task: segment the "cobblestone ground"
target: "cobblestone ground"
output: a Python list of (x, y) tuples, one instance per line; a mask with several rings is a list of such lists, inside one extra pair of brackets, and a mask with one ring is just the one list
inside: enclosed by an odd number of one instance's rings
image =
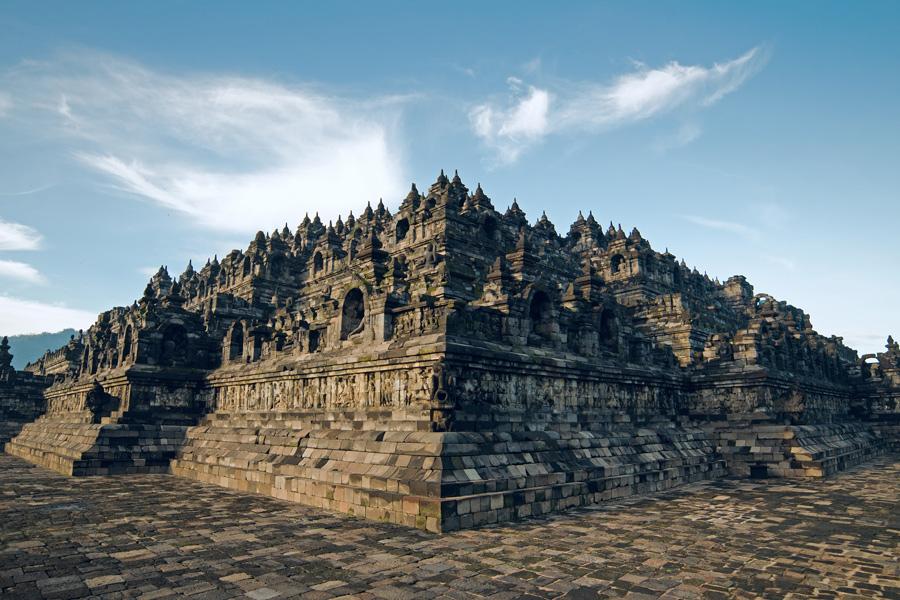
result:
[(517, 524), (439, 536), (339, 516), (296, 505), (163, 475), (68, 479), (0, 453), (0, 594), (5, 598), (172, 598), (321, 598), (344, 597), (371, 598), (671, 598), (900, 597), (898, 573), (900, 458), (884, 458), (826, 480), (807, 482), (720, 481), (693, 485), (671, 492)]

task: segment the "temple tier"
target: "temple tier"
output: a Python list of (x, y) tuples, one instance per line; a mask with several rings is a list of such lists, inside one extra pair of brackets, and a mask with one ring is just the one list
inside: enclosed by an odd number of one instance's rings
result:
[(161, 266), (138, 302), (102, 313), (90, 329), (18, 373), (0, 363), (0, 400), (10, 453), (70, 475), (164, 472), (371, 518), (442, 532), (505, 521), (725, 475), (803, 477), (825, 476), (899, 444), (900, 346), (890, 338), (885, 353), (860, 357), (839, 338), (818, 335), (804, 311), (755, 291), (741, 275), (721, 283), (652, 248), (637, 229), (602, 228), (589, 212), (560, 237), (545, 214), (532, 226), (516, 203), (498, 213), (480, 185), (471, 194), (458, 177), (441, 174), (424, 195), (414, 185), (394, 215), (382, 204), (328, 224), (306, 217), (295, 231), (259, 232), (246, 251), (236, 250), (195, 270), (191, 263), (177, 281)]

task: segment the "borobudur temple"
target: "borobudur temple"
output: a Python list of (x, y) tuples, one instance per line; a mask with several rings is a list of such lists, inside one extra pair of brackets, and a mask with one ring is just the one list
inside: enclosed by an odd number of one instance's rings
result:
[(8, 453), (71, 476), (163, 472), (336, 511), (441, 532), (503, 522), (706, 479), (724, 477), (823, 477), (899, 445), (900, 346), (889, 337), (885, 352), (861, 357), (838, 338), (818, 334), (805, 311), (755, 291), (741, 275), (720, 283), (651, 246), (639, 233), (580, 216), (563, 236), (544, 215), (532, 226), (516, 203), (499, 213), (479, 185), (474, 191), (442, 173), (424, 195), (413, 186), (394, 215), (380, 203), (332, 224), (306, 217), (296, 230), (259, 232), (248, 247), (172, 278), (164, 267), (152, 277), (139, 301), (101, 313), (93, 326), (19, 372), (10, 367), (9, 345), (0, 345), (0, 439)]

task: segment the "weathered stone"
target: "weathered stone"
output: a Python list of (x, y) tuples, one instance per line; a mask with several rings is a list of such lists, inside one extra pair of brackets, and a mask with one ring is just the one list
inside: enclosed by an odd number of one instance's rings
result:
[(742, 276), (720, 283), (653, 249), (641, 235), (580, 216), (563, 238), (545, 215), (530, 227), (516, 203), (502, 215), (479, 186), (472, 195), (459, 179), (442, 174), (423, 196), (414, 186), (393, 216), (382, 204), (332, 225), (306, 217), (296, 231), (259, 232), (249, 247), (172, 278), (164, 266), (152, 277), (140, 301), (101, 314), (90, 330), (26, 368), (43, 397), (26, 401), (23, 389), (8, 394), (44, 413), (6, 445), (7, 452), (70, 475), (163, 472), (388, 522), (442, 532), (532, 516), (725, 475), (820, 477), (860, 462), (897, 442), (900, 389), (900, 347), (890, 338), (886, 353), (860, 358), (838, 338), (818, 335), (804, 311), (754, 291)]

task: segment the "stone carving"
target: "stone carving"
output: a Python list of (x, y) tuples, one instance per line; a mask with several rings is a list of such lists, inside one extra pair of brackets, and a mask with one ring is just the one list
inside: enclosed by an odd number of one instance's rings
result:
[(11, 366), (11, 362), (14, 356), (10, 353), (10, 346), (8, 342), (8, 338), (5, 335), (0, 342), (0, 382), (9, 382), (15, 380), (16, 370)]
[[(248, 246), (172, 277), (162, 265), (134, 304), (105, 311), (90, 328), (26, 368), (43, 387), (48, 411), (9, 445), (12, 451), (68, 472), (85, 472), (71, 456), (54, 455), (46, 431), (77, 433), (92, 448), (87, 424), (145, 428), (182, 427), (183, 448), (167, 448), (154, 464), (188, 476), (433, 529), (471, 526), (475, 519), (456, 512), (455, 498), (482, 495), (494, 520), (507, 520), (645, 489), (647, 481), (659, 481), (658, 489), (682, 481), (761, 469), (785, 475), (827, 473), (867, 457), (897, 437), (900, 390), (900, 344), (888, 337), (885, 352), (860, 357), (839, 338), (818, 334), (805, 311), (754, 290), (742, 275), (719, 282), (652, 246), (636, 229), (600, 225), (591, 213), (580, 215), (563, 236), (544, 213), (532, 226), (516, 202), (500, 213), (480, 185), (471, 194), (459, 176), (441, 175), (423, 194), (414, 184), (393, 215), (382, 202), (330, 223), (306, 216), (297, 227), (257, 233)], [(797, 446), (783, 444), (763, 457), (741, 450), (757, 447), (763, 427), (789, 427)], [(121, 469), (140, 470), (147, 448), (115, 455)], [(0, 343), (0, 382), (22, 376), (9, 367), (9, 348)], [(439, 503), (417, 513), (407, 513), (402, 499)], [(817, 445), (825, 449), (802, 461), (783, 457)], [(644, 453), (665, 452), (669, 466), (636, 459)], [(525, 500), (520, 488), (540, 490), (546, 500)], [(241, 460), (235, 461), (231, 444), (240, 444)]]

